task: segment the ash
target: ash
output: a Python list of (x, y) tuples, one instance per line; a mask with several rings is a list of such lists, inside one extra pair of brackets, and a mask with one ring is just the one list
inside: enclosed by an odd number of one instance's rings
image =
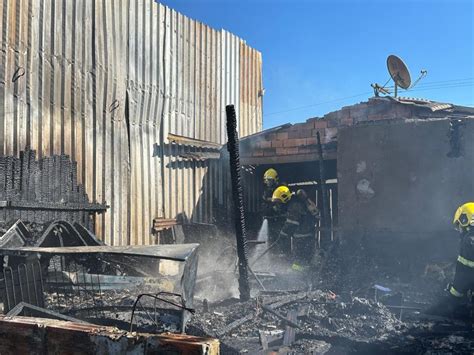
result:
[[(452, 270), (445, 267), (441, 278), (437, 268), (421, 270), (400, 277), (400, 273), (379, 263), (361, 252), (349, 257), (347, 251), (333, 250), (324, 257), (320, 257), (303, 271), (287, 271), (292, 265), (280, 262), (272, 266), (273, 276), (266, 278), (262, 269), (256, 264), (255, 269), (266, 289), (262, 290), (257, 282), (253, 282), (254, 297), (250, 301), (241, 302), (236, 298), (228, 298), (214, 303), (201, 299), (195, 303), (197, 311), (186, 330), (191, 334), (218, 337), (221, 342), (221, 354), (379, 354), (383, 353), (396, 354), (474, 354), (474, 335), (472, 324), (452, 319), (425, 315), (422, 311), (439, 297), (442, 286), (452, 275)], [(235, 279), (238, 275), (227, 274), (228, 278)], [(274, 264), (279, 258), (272, 258)], [(199, 296), (205, 295), (204, 289)]]

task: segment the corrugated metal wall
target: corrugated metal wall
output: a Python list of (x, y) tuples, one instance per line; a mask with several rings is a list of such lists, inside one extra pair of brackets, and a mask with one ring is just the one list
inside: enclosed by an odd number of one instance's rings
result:
[(253, 133), (262, 128), (262, 102), (259, 93), (262, 88), (261, 55), (229, 32), (214, 30), (151, 0), (69, 0), (5, 0), (0, 2), (0, 154), (15, 155), (28, 144), (41, 156), (64, 152), (78, 162), (78, 179), (84, 184), (90, 199), (111, 205), (110, 210), (96, 221), (97, 232), (109, 245), (152, 243), (150, 235), (153, 217), (173, 218), (182, 213), (195, 222), (212, 222), (214, 210), (218, 204), (225, 208), (227, 183), (225, 167), (217, 161), (191, 161), (178, 158), (191, 147), (168, 143), (166, 137), (170, 133), (223, 144), (225, 140), (225, 105), (233, 103), (241, 115), (239, 127), (241, 136)]

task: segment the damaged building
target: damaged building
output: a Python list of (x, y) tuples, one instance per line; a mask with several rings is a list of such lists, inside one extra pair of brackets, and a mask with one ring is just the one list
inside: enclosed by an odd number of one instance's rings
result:
[[(228, 168), (219, 160), (225, 140), (225, 105), (232, 101), (239, 115), (238, 129), (241, 136), (255, 133), (262, 129), (262, 94), (261, 54), (246, 44), (244, 40), (225, 30), (216, 30), (152, 0), (142, 1), (0, 2), (0, 218), (2, 258), (1, 293), (2, 312), (1, 353), (11, 353), (21, 341), (25, 351), (52, 352), (152, 352), (168, 350), (175, 353), (217, 353), (218, 340), (181, 335), (192, 308), (197, 265), (196, 244), (168, 247), (157, 244), (183, 242), (183, 229), (174, 226), (185, 224), (195, 235), (225, 217), (230, 202)], [(165, 318), (166, 330), (177, 334), (152, 336), (165, 330), (156, 327)], [(133, 324), (134, 301), (147, 291), (151, 296), (141, 297)], [(71, 337), (85, 339), (75, 350), (70, 342)], [(150, 320), (155, 326), (143, 328)]]
[[(437, 299), (453, 276), (458, 247), (452, 225), (453, 211), (473, 195), (474, 108), (422, 99), (377, 96), (320, 117), (263, 130), (262, 54), (231, 32), (213, 29), (155, 1), (6, 1), (0, 2), (0, 258), (0, 353), (201, 354), (289, 354), (470, 353), (474, 347), (472, 323), (422, 314), (422, 310)], [(268, 220), (262, 209), (263, 173), (270, 168), (277, 169), (281, 182), (293, 192), (301, 188), (320, 211), (311, 240), (314, 257), (305, 265), (282, 260), (273, 247)], [(242, 297), (245, 282), (247, 295)]]
[[(216, 211), (226, 210), (229, 203), (227, 169), (219, 163), (219, 150), (225, 142), (225, 105), (233, 102), (239, 115), (239, 132), (242, 137), (262, 130), (262, 61), (260, 53), (246, 44), (244, 40), (227, 31), (213, 29), (152, 0), (142, 2), (128, 1), (98, 3), (89, 1), (56, 4), (52, 1), (25, 3), (5, 0), (0, 6), (0, 34), (2, 50), (0, 57), (0, 156), (17, 156), (27, 148), (35, 151), (38, 158), (67, 155), (74, 166), (77, 178), (91, 202), (108, 205), (107, 213), (94, 215), (94, 231), (107, 245), (137, 245), (156, 244), (157, 237), (153, 230), (155, 218), (175, 225), (177, 220), (186, 222), (211, 223), (218, 218)], [(51, 191), (60, 184), (51, 178)]]
[[(367, 247), (373, 247), (381, 258), (387, 258), (379, 252), (384, 249), (393, 259), (418, 261), (455, 256), (457, 245), (450, 242), (455, 234), (451, 227), (453, 211), (474, 193), (474, 184), (471, 179), (472, 167), (469, 163), (474, 159), (472, 108), (411, 98), (374, 97), (365, 102), (346, 107), (319, 118), (311, 118), (302, 123), (282, 125), (241, 139), (241, 163), (246, 167), (246, 211), (258, 212), (262, 186), (261, 179), (266, 168), (272, 167), (277, 169), (284, 181), (294, 186), (306, 186), (320, 207), (322, 203), (320, 184), (320, 162), (324, 165), (325, 179), (328, 186), (329, 205), (333, 230), (330, 238), (334, 239), (336, 233), (341, 240), (364, 239)], [(319, 132), (323, 151), (323, 160), (318, 156), (317, 136)], [(417, 252), (422, 245), (426, 259)]]

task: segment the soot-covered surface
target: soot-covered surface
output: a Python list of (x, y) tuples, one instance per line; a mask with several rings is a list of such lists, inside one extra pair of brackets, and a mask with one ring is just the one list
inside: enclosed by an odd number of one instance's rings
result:
[[(261, 279), (268, 290), (257, 292), (259, 285), (254, 283), (254, 297), (250, 301), (241, 303), (234, 298), (209, 305), (207, 313), (203, 311), (202, 303), (197, 302), (197, 312), (187, 330), (193, 334), (215, 336), (221, 340), (221, 349), (223, 354), (241, 353), (256, 354), (272, 351), (279, 353), (302, 354), (465, 354), (474, 352), (474, 334), (472, 324), (451, 319), (424, 315), (422, 311), (442, 296), (444, 286), (452, 277), (453, 265), (429, 264), (422, 268), (412, 268), (409, 273), (385, 265), (360, 248), (350, 250), (338, 248), (315, 261), (302, 271), (291, 270), (291, 264), (279, 263), (278, 268), (274, 267), (273, 278)], [(285, 346), (282, 339), (268, 344), (268, 349), (264, 349), (266, 335), (284, 336), (289, 328), (282, 319), (264, 309), (266, 304), (285, 318), (295, 311), (299, 328), (295, 330), (295, 339)], [(282, 292), (269, 291), (273, 289), (294, 290)], [(275, 262), (276, 258), (270, 257), (270, 261)], [(233, 278), (230, 272), (226, 277)]]
[[(448, 353), (462, 354), (471, 353), (474, 349), (474, 337), (471, 324), (442, 318), (429, 317), (414, 313), (408, 314), (400, 321), (399, 310), (393, 312), (383, 304), (369, 299), (356, 297), (346, 300), (329, 292), (317, 291), (290, 294), (276, 294), (258, 297), (248, 302), (240, 303), (236, 300), (230, 300), (210, 307), (208, 312), (198, 311), (188, 329), (193, 333), (217, 336), (222, 341), (222, 353), (265, 353), (261, 341), (261, 334), (288, 330), (288, 328), (280, 318), (264, 310), (262, 305), (269, 305), (284, 317), (293, 310), (298, 314), (297, 321), (300, 329), (296, 329), (295, 341), (290, 346), (284, 346), (281, 341), (269, 347), (284, 353), (306, 354), (310, 353), (333, 354), (378, 354), (382, 352), (395, 353), (441, 354)], [(243, 324), (225, 332), (229, 324), (248, 317)]]

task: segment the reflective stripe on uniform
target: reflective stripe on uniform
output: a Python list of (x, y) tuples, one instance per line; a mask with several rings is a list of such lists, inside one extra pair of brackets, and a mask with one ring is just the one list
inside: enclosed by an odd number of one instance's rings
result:
[(472, 268), (474, 268), (474, 261), (469, 260), (461, 256), (458, 256), (457, 261), (466, 266)]
[(296, 238), (306, 238), (311, 237), (314, 235), (310, 233), (308, 234), (294, 234), (293, 237)]
[(280, 235), (284, 236), (288, 236), (288, 234), (282, 231), (281, 230)]
[(463, 297), (463, 293), (458, 292), (452, 285), (449, 290), (450, 294), (456, 297)]
[(298, 221), (292, 220), (288, 218), (286, 219), (286, 223), (297, 225), (299, 226), (300, 224)]

